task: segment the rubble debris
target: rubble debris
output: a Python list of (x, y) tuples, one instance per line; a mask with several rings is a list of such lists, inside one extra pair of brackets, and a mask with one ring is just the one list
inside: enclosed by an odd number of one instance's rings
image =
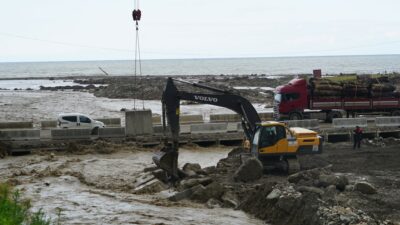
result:
[(364, 194), (368, 194), (368, 195), (372, 194), (376, 194), (377, 193), (377, 189), (371, 184), (367, 182), (363, 181), (364, 182), (359, 182), (355, 183), (354, 188), (355, 191), (358, 191)]
[(162, 182), (156, 179), (154, 179), (150, 181), (137, 187), (133, 190), (133, 193), (138, 194), (151, 194), (160, 192), (167, 189), (168, 187)]
[(248, 182), (257, 180), (262, 176), (263, 172), (263, 166), (261, 162), (256, 158), (255, 157), (251, 157), (247, 159), (246, 159), (243, 164), (239, 167), (235, 173), (234, 178), (235, 182), (236, 181)]
[(194, 193), (198, 191), (204, 190), (206, 188), (202, 185), (200, 184), (198, 185), (193, 187), (177, 193), (169, 197), (168, 199), (172, 201), (179, 201), (181, 200), (190, 198), (193, 194)]
[(224, 188), (220, 183), (216, 182), (212, 182), (212, 183), (206, 186), (205, 187), (204, 189), (200, 188), (195, 191), (191, 197), (191, 199), (201, 202), (205, 203), (206, 202), (211, 198), (220, 199), (221, 197), (224, 193)]

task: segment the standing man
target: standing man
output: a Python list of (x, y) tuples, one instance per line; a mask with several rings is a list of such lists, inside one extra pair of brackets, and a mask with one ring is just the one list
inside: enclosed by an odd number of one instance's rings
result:
[(354, 142), (353, 149), (356, 149), (357, 146), (359, 150), (360, 148), (360, 146), (362, 138), (362, 133), (363, 133), (362, 129), (358, 126), (357, 125), (355, 130), (353, 130)]

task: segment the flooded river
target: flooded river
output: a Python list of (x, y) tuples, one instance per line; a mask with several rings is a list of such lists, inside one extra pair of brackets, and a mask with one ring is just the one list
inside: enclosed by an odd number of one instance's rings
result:
[[(219, 208), (209, 209), (202, 204), (198, 204), (187, 201), (171, 202), (164, 198), (172, 193), (164, 191), (155, 195), (137, 195), (130, 192), (130, 188), (144, 168), (152, 165), (151, 161), (152, 151), (139, 151), (135, 152), (121, 152), (109, 155), (92, 154), (88, 155), (58, 155), (54, 157), (33, 155), (18, 157), (9, 157), (0, 161), (0, 179), (12, 178), (18, 180), (17, 188), (22, 189), (24, 197), (31, 199), (34, 209), (41, 209), (52, 218), (56, 218), (59, 211), (61, 224), (219, 224), (264, 224), (263, 222), (248, 215), (238, 210)], [(197, 162), (204, 167), (214, 165), (229, 152), (230, 148), (199, 148), (188, 150), (182, 149), (180, 156), (180, 164), (182, 165), (187, 162)]]

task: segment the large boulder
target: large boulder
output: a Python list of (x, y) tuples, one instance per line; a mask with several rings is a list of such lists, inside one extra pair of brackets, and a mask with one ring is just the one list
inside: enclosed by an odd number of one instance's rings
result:
[(377, 193), (377, 189), (371, 184), (367, 182), (357, 182), (354, 186), (354, 190), (357, 191), (358, 191), (364, 194), (375, 194)]
[(263, 171), (263, 166), (261, 162), (256, 158), (255, 157), (251, 157), (246, 160), (237, 170), (234, 175), (234, 180), (237, 181), (248, 182), (257, 180), (262, 177)]
[(236, 195), (236, 194), (231, 191), (227, 191), (222, 195), (221, 199), (226, 206), (236, 208), (239, 206), (239, 201)]
[(199, 189), (195, 191), (191, 197), (191, 199), (196, 200), (200, 202), (206, 202), (211, 198), (220, 199), (221, 197), (224, 193), (224, 188), (220, 183), (216, 182), (212, 182), (212, 183), (208, 185), (203, 189)]
[(334, 175), (330, 174), (321, 174), (318, 179), (318, 186), (325, 187), (327, 187), (331, 185), (336, 185), (338, 182), (338, 177)]
[(187, 163), (183, 166), (182, 170), (185, 172), (186, 171), (192, 171), (197, 172), (195, 173), (201, 172), (202, 168), (201, 168), (200, 164), (196, 163)]
[(295, 189), (298, 189), (296, 190), (303, 193), (305, 192), (309, 192), (317, 194), (320, 196), (322, 196), (324, 193), (325, 192), (321, 189), (316, 187), (306, 186), (299, 186)]

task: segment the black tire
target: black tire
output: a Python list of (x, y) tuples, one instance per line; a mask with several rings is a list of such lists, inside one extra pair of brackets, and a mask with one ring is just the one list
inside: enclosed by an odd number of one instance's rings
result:
[(303, 115), (299, 112), (293, 112), (289, 114), (289, 120), (301, 120), (303, 119)]
[(400, 116), (400, 110), (394, 110), (393, 112), (392, 110), (391, 116)]
[(331, 123), (332, 123), (333, 119), (338, 118), (342, 118), (343, 116), (341, 112), (337, 111), (330, 111), (327, 115), (326, 122)]
[(98, 135), (99, 133), (99, 127), (94, 127), (92, 130), (91, 135)]

